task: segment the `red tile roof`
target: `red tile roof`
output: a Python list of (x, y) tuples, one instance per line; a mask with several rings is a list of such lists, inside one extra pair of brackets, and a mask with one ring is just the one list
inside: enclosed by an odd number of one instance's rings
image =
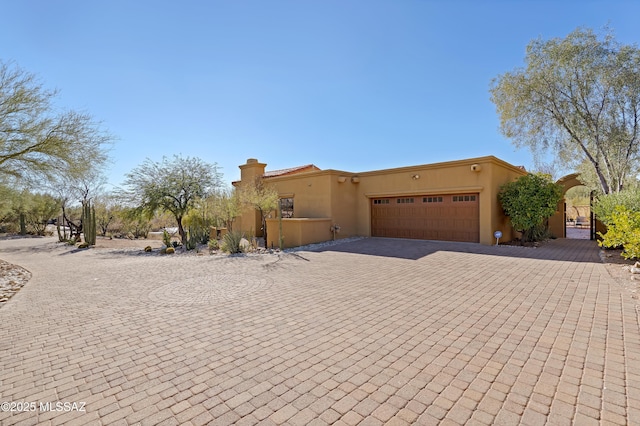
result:
[(289, 175), (306, 172), (320, 170), (318, 167), (312, 164), (290, 168), (270, 171), (265, 171), (263, 177), (266, 178)]

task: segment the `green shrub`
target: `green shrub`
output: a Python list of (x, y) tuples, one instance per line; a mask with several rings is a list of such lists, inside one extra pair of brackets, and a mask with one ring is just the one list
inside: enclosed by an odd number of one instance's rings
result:
[(219, 245), (218, 241), (215, 239), (211, 239), (208, 243), (208, 247), (210, 251), (215, 251), (219, 249), (220, 248)]
[(602, 247), (614, 248), (623, 247), (622, 256), (628, 259), (640, 258), (640, 212), (630, 210), (625, 206), (620, 205), (614, 208), (608, 219), (607, 230), (606, 234), (599, 233), (603, 240), (598, 243)]
[(167, 231), (165, 228), (163, 231), (163, 235), (162, 239), (163, 243), (166, 247), (170, 247), (171, 245), (171, 236)]
[(599, 196), (596, 200), (593, 207), (593, 211), (597, 218), (606, 225), (608, 226), (613, 219), (614, 211), (615, 213), (618, 206), (623, 206), (630, 211), (640, 211), (640, 188), (633, 188), (617, 193), (613, 193)]
[(561, 186), (553, 182), (549, 176), (539, 173), (530, 173), (502, 186), (498, 195), (499, 200), (505, 213), (510, 219), (512, 225), (515, 230), (522, 233), (522, 242), (535, 241), (545, 234), (541, 231), (547, 227), (546, 222), (556, 211), (558, 203), (562, 197), (562, 190)]
[(168, 247), (167, 249), (166, 247), (165, 253), (167, 254), (171, 254), (175, 253), (175, 249), (172, 247)]
[(244, 248), (241, 243), (242, 239), (244, 238), (243, 234), (239, 231), (232, 231), (225, 234), (223, 238), (222, 250), (231, 254), (244, 252)]
[(209, 240), (209, 235), (207, 231), (203, 228), (194, 226), (189, 228), (187, 233), (186, 250), (192, 250), (197, 248), (199, 244), (207, 244)]
[(185, 247), (187, 251), (193, 250), (193, 249), (197, 248), (197, 240), (193, 238), (190, 236), (188, 236), (186, 242)]
[(147, 238), (148, 234), (151, 229), (151, 224), (149, 220), (140, 209), (134, 208), (127, 208), (117, 214), (121, 221), (119, 234), (120, 233), (130, 239)]

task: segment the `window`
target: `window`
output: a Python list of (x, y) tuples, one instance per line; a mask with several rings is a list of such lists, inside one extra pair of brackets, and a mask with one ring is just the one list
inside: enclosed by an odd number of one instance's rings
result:
[(373, 202), (374, 205), (389, 204), (389, 199), (374, 199)]
[(397, 201), (398, 204), (410, 203), (414, 203), (414, 198), (398, 198)]
[(280, 201), (280, 205), (281, 217), (284, 218), (293, 218), (294, 216), (294, 207), (293, 198), (282, 198), (278, 201)]
[(443, 202), (443, 197), (439, 196), (437, 197), (433, 196), (435, 197), (424, 197), (423, 199), (423, 203), (439, 203)]
[(475, 202), (476, 200), (476, 195), (461, 195), (457, 196), (453, 196), (453, 202)]

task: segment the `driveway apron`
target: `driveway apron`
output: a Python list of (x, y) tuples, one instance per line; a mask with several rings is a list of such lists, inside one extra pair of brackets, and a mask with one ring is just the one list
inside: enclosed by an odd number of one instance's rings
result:
[(578, 424), (640, 425), (640, 331), (636, 301), (608, 275), (592, 240), (554, 240), (538, 248), (489, 247), (476, 244), (369, 238), (310, 250), (276, 254), (237, 256), (162, 256), (135, 250), (77, 250), (46, 239), (0, 240), (0, 258), (30, 270), (33, 279), (0, 309), (0, 423), (4, 425), (61, 424), (77, 425), (234, 424), (350, 425), (415, 424)]

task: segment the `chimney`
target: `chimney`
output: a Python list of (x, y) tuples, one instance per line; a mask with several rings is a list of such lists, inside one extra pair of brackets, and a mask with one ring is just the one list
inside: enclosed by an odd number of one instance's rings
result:
[(266, 163), (260, 163), (257, 159), (249, 158), (245, 164), (239, 166), (241, 173), (241, 182), (248, 182), (253, 180), (257, 177), (261, 177), (265, 174)]

